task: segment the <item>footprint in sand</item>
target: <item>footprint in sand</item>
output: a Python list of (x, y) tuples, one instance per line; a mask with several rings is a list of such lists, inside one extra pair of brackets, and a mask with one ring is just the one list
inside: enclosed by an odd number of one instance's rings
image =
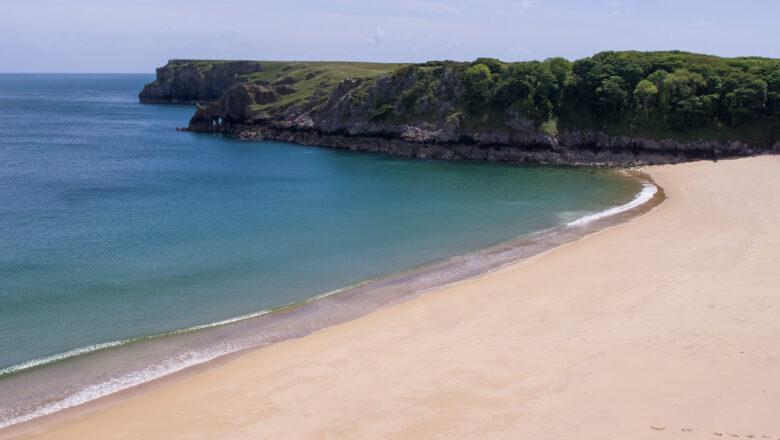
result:
[[(662, 431), (666, 429), (666, 426), (657, 426), (649, 425), (650, 428), (657, 431)], [(728, 435), (732, 437), (737, 438), (742, 437), (738, 434), (733, 433), (727, 432)], [(691, 432), (694, 430), (691, 428), (681, 428), (681, 432)], [(750, 434), (745, 434), (744, 437), (752, 439), (756, 437), (756, 435)], [(712, 434), (719, 437), (723, 436), (723, 432), (713, 432)], [(761, 438), (771, 440), (772, 438), (771, 436), (761, 435)], [(780, 438), (776, 439), (780, 440)]]

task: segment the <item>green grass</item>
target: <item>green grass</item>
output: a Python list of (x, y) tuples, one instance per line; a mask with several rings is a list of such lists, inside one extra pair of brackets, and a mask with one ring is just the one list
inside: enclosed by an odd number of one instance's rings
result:
[[(266, 110), (273, 107), (284, 107), (292, 103), (309, 98), (323, 97), (327, 98), (338, 83), (347, 78), (374, 78), (394, 71), (409, 64), (405, 63), (336, 62), (309, 61), (256, 61), (262, 64), (265, 69), (261, 72), (239, 76), (250, 82), (260, 85), (269, 85), (286, 77), (292, 77), (296, 82), (292, 84), (296, 92), (285, 95), (280, 95), (280, 100), (270, 104), (251, 106), (255, 110)], [(188, 65), (194, 65), (203, 79), (205, 72), (225, 63), (232, 62), (227, 60), (174, 60), (166, 66), (176, 71)], [(312, 74), (311, 79), (306, 79), (308, 74)]]
[(393, 113), (394, 107), (392, 104), (384, 104), (378, 108), (369, 119), (371, 121), (375, 121), (387, 118)]
[[(295, 90), (291, 93), (279, 94), (279, 99), (273, 103), (252, 105), (251, 109), (257, 111), (272, 111), (276, 109), (282, 109), (296, 102), (307, 102), (316, 107), (330, 97), (333, 90), (340, 82), (348, 78), (361, 78), (369, 80), (392, 72), (410, 64), (406, 63), (371, 63), (340, 61), (249, 61), (262, 64), (264, 71), (243, 75), (236, 75), (250, 83), (273, 88), (273, 84), (291, 78), (293, 82), (289, 85)], [(238, 60), (195, 60), (173, 59), (166, 66), (175, 72), (189, 66), (195, 66), (201, 78), (205, 78), (208, 71), (219, 68), (220, 64), (232, 63)]]
[(557, 120), (553, 119), (549, 119), (551, 120), (546, 121), (541, 124), (540, 125), (539, 130), (543, 133), (552, 135), (553, 134), (557, 134)]
[[(292, 103), (308, 99), (327, 99), (335, 87), (346, 78), (374, 78), (391, 72), (405, 65), (392, 63), (331, 62), (261, 62), (266, 70), (245, 76), (248, 80), (257, 84), (271, 84), (289, 77), (296, 81), (292, 84), (296, 92), (285, 95), (280, 95), (280, 100), (270, 104), (261, 105), (257, 104), (252, 106), (252, 110), (265, 110), (278, 107), (284, 107)], [(307, 80), (306, 76), (311, 74), (315, 76)]]

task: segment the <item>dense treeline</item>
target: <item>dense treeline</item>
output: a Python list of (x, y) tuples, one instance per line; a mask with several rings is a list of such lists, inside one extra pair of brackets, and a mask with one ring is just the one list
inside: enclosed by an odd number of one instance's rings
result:
[(646, 123), (668, 124), (670, 128), (681, 130), (700, 126), (724, 124), (735, 126), (755, 119), (780, 117), (780, 61), (771, 59), (749, 58), (726, 59), (710, 56), (676, 52), (605, 52), (574, 62), (571, 67), (571, 81), (566, 85), (567, 103), (572, 107), (563, 110), (574, 111), (584, 109), (602, 119), (634, 120), (638, 124)]
[[(768, 119), (775, 125), (780, 117), (780, 60), (759, 58), (726, 58), (682, 52), (615, 52), (609, 51), (572, 62), (562, 58), (552, 58), (542, 61), (504, 63), (492, 58), (480, 58), (469, 64), (442, 62), (440, 66), (448, 66), (462, 82), (466, 92), (459, 99), (466, 114), (506, 114), (510, 108), (533, 120), (539, 125), (549, 121), (576, 121), (589, 126), (645, 127), (658, 131), (670, 130), (683, 131), (705, 127), (735, 127)], [(436, 80), (419, 82), (414, 88), (435, 91)], [(420, 90), (415, 90), (412, 97), (419, 95)]]

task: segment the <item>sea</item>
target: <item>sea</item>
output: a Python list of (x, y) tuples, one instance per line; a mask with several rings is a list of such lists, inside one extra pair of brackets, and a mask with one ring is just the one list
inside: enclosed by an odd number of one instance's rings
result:
[(193, 106), (139, 104), (137, 93), (155, 76), (143, 74), (1, 74), (0, 79), (0, 429), (126, 390), (229, 354), (304, 335), (409, 298), (441, 285), (473, 277), (550, 248), (583, 233), (586, 224), (634, 208), (653, 196), (656, 187), (640, 179), (604, 169), (414, 159), (280, 143), (243, 141), (224, 135), (182, 132), (194, 110)]

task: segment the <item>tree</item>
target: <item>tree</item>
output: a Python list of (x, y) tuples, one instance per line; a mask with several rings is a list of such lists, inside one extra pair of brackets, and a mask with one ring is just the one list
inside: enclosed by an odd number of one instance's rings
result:
[(601, 111), (614, 118), (619, 117), (621, 111), (625, 105), (628, 99), (628, 93), (625, 87), (625, 82), (620, 76), (610, 76), (602, 81), (601, 85), (597, 88), (596, 93), (598, 97), (598, 105)]
[(664, 84), (670, 89), (672, 100), (680, 100), (688, 98), (695, 95), (699, 88), (703, 88), (706, 87), (706, 82), (703, 77), (699, 74), (686, 69), (678, 69), (664, 79)]
[(749, 74), (735, 74), (726, 79), (726, 87), (732, 91), (727, 92), (724, 98), (726, 108), (731, 118), (732, 125), (737, 125), (746, 121), (754, 117), (764, 110), (767, 99), (767, 83), (764, 81)]
[(572, 68), (572, 64), (564, 58), (558, 57), (547, 59), (545, 63), (548, 69), (555, 79), (556, 83), (555, 95), (550, 97), (554, 108), (557, 110), (561, 107), (564, 99), (564, 92), (569, 85), (571, 80)]
[(532, 100), (533, 108), (531, 112), (533, 118), (538, 121), (542, 122), (548, 120), (552, 115), (554, 107), (558, 105), (560, 96), (558, 92), (558, 86), (556, 78), (550, 70), (548, 63), (530, 62), (531, 72), (529, 76), (533, 87), (533, 93)]
[(762, 75), (759, 77), (767, 83), (767, 91), (766, 114), (772, 117), (780, 118), (780, 66), (766, 66), (763, 70)]
[[(544, 61), (503, 63), (494, 58), (480, 58), (469, 64), (452, 66), (462, 81), (450, 93), (463, 92), (457, 105), (474, 113), (490, 113), (493, 122), (515, 111), (539, 124), (555, 118), (563, 124), (599, 127), (610, 121), (625, 123), (610, 128), (620, 131), (632, 120), (652, 122), (652, 128), (665, 132), (707, 126), (714, 131), (726, 124), (738, 125), (753, 124), (768, 136), (780, 126), (780, 60), (753, 57), (729, 58), (675, 51), (655, 52), (609, 51), (571, 62), (561, 58), (550, 58)], [(441, 93), (437, 87), (430, 86), (425, 96)], [(705, 137), (709, 131), (701, 131)]]
[(493, 97), (493, 104), (500, 108), (506, 108), (518, 102), (532, 98), (534, 87), (529, 63), (510, 63), (498, 82)]
[(510, 107), (518, 111), (523, 115), (534, 120), (539, 123), (547, 121), (553, 116), (553, 112), (560, 101), (561, 95), (556, 78), (550, 70), (548, 63), (535, 62), (511, 63), (500, 77), (495, 88), (491, 103), (495, 110), (503, 110)]
[(688, 129), (706, 125), (714, 120), (719, 99), (719, 95), (715, 94), (694, 96), (678, 101), (670, 114), (669, 119), (670, 126), (675, 129), (683, 131)]
[(580, 105), (588, 108), (592, 106), (592, 103), (595, 99), (595, 90), (599, 85), (601, 80), (595, 82), (589, 73), (601, 63), (591, 58), (586, 58), (572, 62), (570, 86), (566, 92)]
[(480, 64), (487, 66), (490, 71), (491, 75), (500, 75), (504, 71), (505, 67), (504, 63), (497, 59), (493, 58), (478, 58), (470, 64), (473, 66)]
[(472, 111), (479, 111), (485, 107), (492, 95), (493, 81), (491, 73), (488, 67), (483, 64), (475, 64), (466, 70), (464, 74), (464, 83), (466, 88), (469, 105)]
[(570, 76), (572, 71), (572, 63), (562, 57), (548, 58), (545, 62), (548, 66), (549, 70), (555, 77), (558, 84), (561, 89), (568, 85)]
[(665, 80), (669, 73), (663, 70), (658, 70), (652, 73), (653, 74), (648, 75), (647, 80), (651, 82), (656, 88), (660, 88)]
[(648, 60), (640, 52), (630, 51), (617, 53), (611, 60), (611, 64), (615, 66), (616, 71), (619, 76), (625, 80), (628, 86), (633, 87), (641, 81), (650, 70), (652, 66)]
[(647, 120), (649, 116), (649, 106), (653, 104), (656, 98), (658, 91), (656, 87), (651, 81), (644, 79), (639, 82), (634, 90), (633, 95), (637, 103), (637, 107), (644, 110), (645, 120)]

